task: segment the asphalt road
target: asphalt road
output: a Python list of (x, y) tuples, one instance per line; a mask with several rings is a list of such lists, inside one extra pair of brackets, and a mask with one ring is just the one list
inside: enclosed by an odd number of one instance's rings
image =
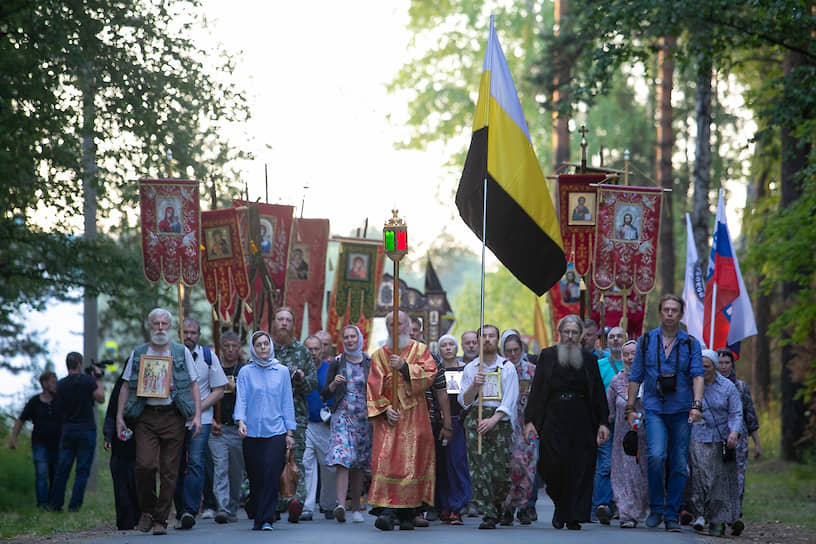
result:
[(663, 528), (651, 529), (640, 527), (633, 529), (621, 529), (615, 519), (610, 526), (584, 524), (581, 531), (555, 530), (550, 523), (554, 507), (547, 497), (539, 498), (537, 506), (539, 521), (527, 526), (499, 527), (495, 530), (477, 530), (480, 518), (464, 518), (464, 526), (451, 526), (432, 521), (431, 527), (405, 531), (396, 530), (386, 535), (374, 527), (374, 516), (365, 513), (365, 523), (351, 523), (349, 514), (346, 523), (341, 524), (333, 520), (325, 520), (322, 515), (309, 522), (287, 523), (286, 513), (271, 532), (251, 531), (251, 522), (243, 517), (236, 523), (220, 525), (211, 520), (198, 520), (192, 530), (175, 530), (171, 527), (165, 537), (134, 531), (120, 532), (106, 538), (93, 540), (93, 544), (137, 544), (155, 542), (166, 544), (193, 542), (197, 544), (246, 544), (276, 541), (292, 544), (311, 544), (324, 542), (334, 544), (381, 544), (385, 538), (407, 544), (443, 542), (447, 544), (516, 544), (550, 542), (621, 544), (653, 544), (657, 538), (662, 543), (697, 543), (701, 540), (690, 527), (684, 527), (682, 533), (667, 533)]

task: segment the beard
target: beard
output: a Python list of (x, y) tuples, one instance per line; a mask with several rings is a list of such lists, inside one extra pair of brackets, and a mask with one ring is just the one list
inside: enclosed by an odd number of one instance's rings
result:
[(162, 331), (151, 332), (151, 343), (158, 346), (162, 346), (166, 345), (169, 341), (169, 333)]
[(564, 367), (570, 366), (575, 369), (580, 369), (583, 365), (583, 356), (581, 348), (578, 344), (566, 343), (562, 344), (558, 344), (558, 361), (561, 366)]
[[(401, 350), (407, 347), (411, 341), (410, 334), (400, 334), (398, 337), (398, 342), (397, 347)], [(386, 345), (390, 350), (393, 346), (393, 338), (390, 332), (387, 337)]]
[(274, 328), (273, 331), (274, 342), (279, 345), (284, 346), (291, 344), (295, 337), (287, 329), (282, 329)]

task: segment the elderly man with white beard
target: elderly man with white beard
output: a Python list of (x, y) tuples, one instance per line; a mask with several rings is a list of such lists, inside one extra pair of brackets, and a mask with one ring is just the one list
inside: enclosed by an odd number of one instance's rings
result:
[[(168, 517), (173, 498), (186, 431), (185, 424), (188, 420), (191, 437), (197, 436), (201, 428), (200, 394), (197, 381), (198, 377), (191, 352), (185, 345), (169, 341), (169, 335), (172, 325), (172, 315), (166, 310), (157, 307), (149, 313), (146, 323), (151, 335), (150, 342), (135, 348), (129, 358), (121, 379), (127, 382), (128, 387), (122, 387), (119, 397), (116, 421), (117, 433), (121, 435), (127, 428), (126, 417), (129, 423), (135, 421), (134, 435), (137, 447), (135, 472), (136, 488), (141, 513), (138, 529), (144, 532), (152, 530), (154, 535), (166, 535)], [(172, 360), (169, 393), (166, 397), (146, 396), (139, 395), (139, 370), (145, 358), (150, 357), (167, 357)], [(157, 472), (160, 483), (158, 497), (155, 490)]]
[(581, 349), (580, 341), (583, 333), (583, 322), (576, 315), (568, 315), (558, 323), (559, 345), (541, 350), (525, 413), (525, 435), (529, 439), (540, 436), (539, 469), (555, 508), (552, 523), (557, 530), (566, 527), (574, 531), (581, 528), (580, 522), (588, 517), (589, 512), (584, 512), (583, 502), (587, 496), (591, 496), (598, 445), (605, 443), (609, 437), (607, 400), (595, 356), (588, 351)]
[[(373, 354), (367, 384), (367, 413), (373, 427), (372, 464), (372, 478), (368, 498), (373, 513), (378, 515), (374, 526), (381, 530), (391, 531), (397, 522), (401, 530), (412, 530), (417, 509), (433, 505), (435, 484), (435, 457), (433, 436), (424, 391), (430, 387), (437, 373), (437, 366), (427, 346), (410, 338), (410, 318), (403, 312), (398, 312), (398, 353), (392, 353), (393, 313), (386, 315), (386, 324), (389, 334), (388, 342)], [(392, 398), (392, 370), (397, 371), (396, 399)]]

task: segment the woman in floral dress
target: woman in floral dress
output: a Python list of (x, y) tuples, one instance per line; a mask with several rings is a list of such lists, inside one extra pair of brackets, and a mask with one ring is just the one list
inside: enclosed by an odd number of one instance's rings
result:
[[(625, 454), (623, 447), (624, 437), (630, 429), (625, 413), (628, 397), (629, 375), (636, 350), (636, 341), (630, 340), (623, 344), (622, 349), (623, 366), (620, 372), (611, 380), (607, 393), (609, 413), (614, 415), (614, 425), (610, 480), (615, 500), (619, 511), (621, 528), (635, 528), (638, 523), (645, 520), (649, 505), (647, 470), (647, 445), (645, 425), (641, 424), (637, 430), (638, 438), (638, 453), (636, 457)], [(644, 412), (640, 398), (633, 403), (637, 412)]]
[(337, 505), (334, 511), (334, 518), (341, 523), (346, 521), (345, 505), (349, 484), (351, 482), (351, 495), (352, 521), (356, 523), (363, 522), (362, 507), (360, 503), (364, 472), (371, 471), (372, 429), (367, 417), (366, 394), (366, 386), (372, 358), (362, 352), (363, 338), (357, 326), (349, 325), (343, 328), (343, 352), (331, 362), (327, 372), (326, 385), (322, 393), (323, 400), (333, 398), (331, 424), (331, 434), (325, 463), (336, 468)]
[(523, 434), (524, 420), (524, 413), (531, 384), (534, 378), (535, 366), (523, 358), (523, 344), (519, 335), (514, 331), (507, 331), (503, 336), (500, 347), (502, 355), (514, 365), (518, 374), (519, 386), (519, 394), (517, 406), (517, 414), (511, 438), (511, 457), (509, 465), (509, 474), (511, 486), (504, 504), (501, 525), (512, 526), (515, 508), (519, 508), (518, 517), (521, 524), (528, 525), (532, 521), (528, 507), (528, 502), (533, 491), (536, 469), (538, 446), (537, 442), (528, 443)]

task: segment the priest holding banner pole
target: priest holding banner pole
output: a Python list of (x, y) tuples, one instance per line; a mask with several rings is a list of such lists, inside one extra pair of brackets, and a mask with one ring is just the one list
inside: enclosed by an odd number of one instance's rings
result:
[(385, 254), (394, 261), (394, 310), (385, 317), (389, 335), (388, 342), (373, 354), (367, 385), (367, 412), (373, 428), (372, 465), (372, 479), (368, 496), (368, 502), (377, 518), (374, 526), (383, 531), (393, 530), (396, 524), (402, 530), (413, 530), (417, 509), (433, 505), (435, 482), (435, 456), (433, 435), (424, 391), (430, 387), (437, 373), (436, 363), (426, 345), (410, 339), (410, 320), (407, 314), (398, 310), (399, 303), (398, 262), (407, 252), (407, 233), (405, 224), (393, 210), (394, 217), (384, 227)]

